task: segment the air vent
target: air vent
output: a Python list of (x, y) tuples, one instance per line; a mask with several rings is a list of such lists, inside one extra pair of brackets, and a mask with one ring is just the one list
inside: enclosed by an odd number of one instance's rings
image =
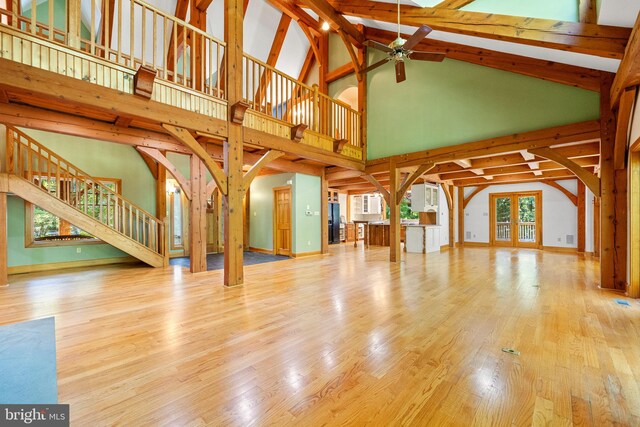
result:
[(473, 234), (469, 231), (466, 232), (466, 237), (464, 238), (469, 239), (470, 239), (472, 235)]
[(574, 244), (574, 235), (566, 235), (566, 244)]

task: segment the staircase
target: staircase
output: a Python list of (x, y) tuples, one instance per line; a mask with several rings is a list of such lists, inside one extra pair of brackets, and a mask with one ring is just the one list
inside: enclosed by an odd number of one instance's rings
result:
[(112, 190), (22, 132), (7, 125), (6, 162), (7, 173), (0, 173), (0, 181), (5, 180), (8, 191), (89, 233), (99, 239), (154, 267), (163, 267), (165, 259), (164, 225), (160, 220)]

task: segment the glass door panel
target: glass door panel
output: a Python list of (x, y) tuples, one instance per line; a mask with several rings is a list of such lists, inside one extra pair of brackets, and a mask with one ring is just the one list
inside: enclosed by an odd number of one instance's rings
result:
[(536, 195), (528, 195), (526, 196), (518, 196), (518, 234), (517, 238), (519, 243), (534, 243), (537, 241), (536, 224)]
[(499, 242), (511, 242), (512, 238), (511, 231), (512, 203), (511, 197), (495, 197), (495, 240)]

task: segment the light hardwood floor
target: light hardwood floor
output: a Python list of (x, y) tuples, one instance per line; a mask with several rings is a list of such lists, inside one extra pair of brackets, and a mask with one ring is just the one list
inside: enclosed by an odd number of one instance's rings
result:
[[(527, 250), (468, 248), (426, 255), (403, 254), (405, 261), (394, 266), (387, 263), (388, 249), (332, 245), (331, 254), (246, 267), (246, 286), (224, 290), (221, 271), (192, 275), (175, 267), (164, 270), (127, 266), (14, 276), (10, 288), (0, 289), (0, 324), (56, 315), (60, 401), (71, 404), (72, 426), (210, 425), (460, 425), (516, 426), (527, 425), (640, 425), (640, 302), (630, 300), (630, 308), (614, 302), (623, 295), (597, 289), (598, 264), (575, 255)], [(519, 357), (501, 351), (503, 346), (517, 349)]]

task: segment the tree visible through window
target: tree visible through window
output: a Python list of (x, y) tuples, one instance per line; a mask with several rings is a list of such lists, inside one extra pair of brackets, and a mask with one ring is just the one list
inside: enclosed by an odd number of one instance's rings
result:
[[(27, 215), (26, 220), (31, 232), (26, 235), (26, 245), (39, 244), (64, 244), (64, 242), (72, 242), (76, 245), (78, 241), (93, 242), (99, 241), (94, 236), (58, 217), (38, 206), (27, 203), (26, 208)], [(96, 197), (92, 186), (87, 187), (86, 196), (84, 190), (77, 191), (75, 184), (61, 179), (61, 185), (57, 185), (55, 178), (48, 179), (44, 176), (39, 183), (40, 187), (51, 194), (58, 194), (58, 197), (67, 198), (72, 201), (72, 204), (77, 203), (81, 205), (87, 203), (87, 212), (90, 216), (106, 218), (109, 225), (115, 226), (117, 212), (116, 207), (107, 203), (105, 198)], [(98, 182), (116, 193), (120, 192), (120, 180), (104, 178)]]

